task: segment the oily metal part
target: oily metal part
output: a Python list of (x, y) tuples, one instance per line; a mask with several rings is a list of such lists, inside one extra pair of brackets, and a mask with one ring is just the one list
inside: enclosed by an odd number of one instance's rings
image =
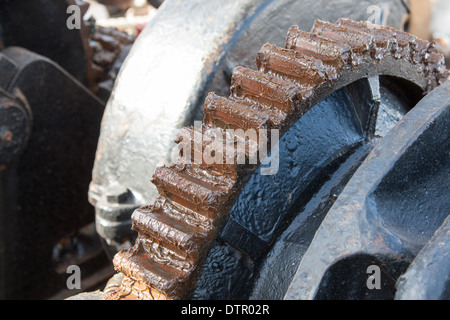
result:
[(104, 238), (114, 254), (137, 236), (130, 230), (132, 207), (129, 203), (109, 203), (106, 199), (117, 186), (129, 192), (136, 207), (155, 202), (158, 192), (153, 185), (148, 186), (148, 182), (157, 166), (170, 161), (174, 137), (179, 129), (203, 118), (203, 103), (209, 91), (221, 96), (228, 96), (232, 72), (236, 66), (253, 67), (255, 55), (266, 41), (281, 46), (287, 29), (295, 23), (303, 30), (310, 30), (316, 17), (322, 20), (334, 21), (343, 16), (362, 21), (369, 18), (368, 8), (374, 4), (382, 9), (383, 20), (387, 25), (401, 29), (403, 19), (407, 12), (401, 0), (324, 0), (319, 2), (314, 0), (295, 1), (291, 0), (236, 0), (224, 2), (219, 0), (192, 0), (188, 2), (179, 0), (167, 0), (137, 40), (122, 68), (105, 111), (89, 195), (90, 201), (95, 207), (99, 233), (111, 235)]
[(247, 29), (243, 33), (231, 51), (223, 60), (213, 79), (208, 86), (206, 92), (213, 91), (219, 95), (225, 96), (229, 95), (228, 88), (232, 73), (235, 67), (242, 66), (250, 68), (254, 67), (254, 56), (265, 43), (269, 42), (282, 47), (286, 31), (293, 25), (298, 25), (300, 30), (310, 30), (316, 19), (327, 21), (335, 21), (343, 16), (356, 21), (370, 21), (370, 15), (367, 9), (379, 8), (382, 18), (379, 24), (385, 25), (399, 29), (403, 29), (403, 24), (408, 14), (408, 9), (402, 0), (368, 0), (349, 1), (345, 0), (325, 0), (321, 1), (309, 0), (298, 1), (286, 0), (272, 1), (265, 2), (258, 15)]
[(107, 28), (99, 26), (95, 26), (95, 31), (90, 35), (89, 44), (92, 57), (90, 67), (90, 79), (92, 90), (106, 103), (112, 91), (113, 85), (119, 70), (130, 50), (134, 42), (134, 37), (113, 28)]
[[(69, 16), (67, 12), (69, 6), (75, 5), (80, 9), (80, 13), (83, 17), (90, 5), (86, 1), (70, 0), (65, 1), (53, 0), (29, 0), (17, 1), (5, 0), (0, 3), (0, 22), (3, 32), (3, 38), (5, 47), (19, 46), (51, 59), (60, 65), (74, 77), (95, 93), (105, 90), (103, 81), (115, 79), (109, 74), (115, 62), (124, 62), (120, 58), (122, 51), (126, 55), (135, 38), (115, 29), (96, 26), (94, 22), (80, 19), (80, 29), (69, 29), (67, 25)], [(112, 85), (106, 92), (111, 93)]]
[[(234, 69), (230, 98), (223, 98), (211, 93), (205, 101), (205, 116), (202, 129), (203, 135), (224, 134), (226, 128), (277, 129), (283, 134), (314, 105), (332, 92), (362, 78), (385, 75), (406, 79), (427, 92), (440, 84), (447, 76), (442, 55), (438, 54), (433, 44), (389, 27), (381, 27), (365, 22), (357, 22), (347, 19), (341, 19), (335, 24), (317, 20), (309, 33), (292, 26), (287, 34), (285, 49), (267, 44), (261, 50), (256, 59), (257, 71), (241, 67)], [(114, 259), (115, 269), (125, 274), (124, 281), (120, 289), (107, 295), (106, 299), (160, 298), (174, 299), (187, 298), (191, 295), (212, 241), (221, 229), (236, 198), (258, 165), (238, 165), (236, 160), (238, 155), (233, 153), (234, 163), (229, 165), (198, 163), (177, 163), (169, 167), (158, 167), (153, 177), (153, 182), (158, 189), (160, 195), (153, 205), (137, 209), (132, 216), (133, 228), (139, 234), (134, 246), (117, 254)], [(191, 143), (199, 133), (192, 128), (183, 128), (179, 134), (178, 141)], [(199, 150), (192, 149), (192, 160), (197, 152), (202, 152), (209, 146), (206, 141)]]
[[(103, 120), (104, 125), (102, 129), (89, 195), (91, 203), (96, 204), (105, 193), (110, 184), (117, 183), (130, 189), (140, 205), (148, 203), (145, 199), (155, 199), (156, 189), (130, 183), (143, 175), (150, 177), (155, 168), (147, 169), (150, 163), (163, 163), (169, 160), (173, 138), (198, 100), (197, 93), (208, 81), (216, 66), (215, 59), (220, 57), (230, 39), (234, 37), (235, 29), (248, 20), (249, 11), (263, 0), (230, 1), (225, 4), (221, 1), (189, 1), (173, 0), (164, 4), (140, 35), (123, 65), (120, 76), (116, 82), (113, 95), (106, 108)], [(146, 141), (147, 137), (143, 139), (142, 128), (158, 133), (164, 141), (155, 142), (159, 137)], [(196, 23), (186, 26), (185, 16)], [(137, 155), (131, 164), (129, 154)], [(167, 72), (170, 66), (177, 74)], [(173, 95), (173, 88), (177, 89), (177, 94)], [(183, 6), (183, 15), (178, 11)], [(179, 25), (185, 25), (180, 31)], [(149, 61), (149, 52), (153, 53)], [(153, 112), (147, 112), (150, 107)], [(155, 74), (161, 76), (151, 77)], [(171, 128), (169, 133), (166, 128)]]

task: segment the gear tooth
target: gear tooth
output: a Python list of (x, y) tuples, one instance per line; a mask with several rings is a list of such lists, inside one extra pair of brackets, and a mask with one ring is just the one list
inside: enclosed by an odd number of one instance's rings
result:
[(309, 56), (330, 64), (337, 64), (341, 65), (348, 62), (352, 53), (350, 46), (338, 42), (318, 35), (316, 34), (299, 30), (297, 26), (294, 26), (289, 29), (286, 39), (285, 49), (287, 49), (296, 51), (305, 56)]
[(177, 170), (173, 167), (165, 167), (163, 166), (156, 169), (152, 182), (156, 185), (161, 194), (166, 196), (172, 201), (176, 202), (184, 206), (207, 216), (215, 216), (220, 214), (220, 205), (227, 193), (228, 188), (221, 186), (217, 186), (209, 181), (203, 181), (189, 175), (185, 172)]
[[(152, 206), (136, 209), (132, 215), (133, 229), (142, 234), (144, 234), (151, 239), (153, 243), (156, 243), (164, 248), (168, 249), (175, 253), (182, 254), (185, 252), (190, 252), (198, 249), (200, 241), (205, 237), (205, 230), (202, 228), (188, 224), (182, 220), (173, 218), (168, 213), (168, 206), (162, 206), (158, 207)], [(177, 261), (177, 259), (173, 259), (170, 261)]]
[(111, 292), (105, 292), (105, 294), (102, 298), (102, 300), (172, 300), (164, 294), (141, 282), (130, 278), (124, 275), (121, 284), (120, 288)]
[[(202, 165), (198, 166), (194, 165), (188, 165), (183, 168), (183, 173), (188, 175), (192, 178), (207, 184), (212, 188), (223, 190), (229, 190), (235, 184), (235, 179), (226, 174), (224, 174), (223, 170), (218, 171), (212, 170)], [(218, 130), (224, 134), (223, 129)]]
[(175, 139), (174, 140), (177, 144), (182, 142), (186, 140), (187, 141), (193, 141), (194, 137), (194, 129), (191, 127), (182, 127), (177, 134)]
[(435, 87), (443, 83), (447, 79), (448, 75), (448, 70), (446, 70), (445, 59), (443, 55), (439, 53), (427, 53), (424, 58), (424, 72), (426, 76), (432, 78), (432, 84), (428, 91), (430, 91)]
[(174, 219), (182, 221), (192, 226), (201, 228), (205, 231), (209, 231), (212, 227), (213, 220), (211, 217), (203, 215), (195, 211), (185, 207), (175, 202), (168, 201), (166, 198), (160, 196), (157, 201), (161, 203), (166, 213), (167, 214)]
[(427, 44), (427, 53), (431, 53), (442, 54), (437, 48), (436, 43), (434, 40), (429, 42), (425, 41)]
[(261, 128), (275, 127), (279, 127), (285, 118), (285, 115), (277, 110), (262, 110), (258, 108), (257, 104), (249, 100), (234, 100), (227, 98), (214, 95), (210, 97), (204, 108), (205, 120), (203, 121), (211, 127), (216, 126), (225, 129), (229, 128), (236, 129), (240, 128), (245, 130), (252, 129), (257, 130)]
[(434, 42), (429, 42), (421, 39), (417, 37), (413, 37), (413, 39), (410, 44), (411, 50), (411, 61), (416, 64), (422, 63), (426, 63), (427, 57), (430, 54), (440, 54), (437, 50)]
[(177, 134), (175, 141), (178, 145), (178, 149), (179, 153), (175, 163), (176, 166), (181, 167), (186, 164), (194, 163), (197, 156), (202, 154), (202, 129), (195, 129), (192, 127), (183, 127)]
[(411, 52), (411, 47), (410, 49), (411, 43), (415, 42), (415, 37), (412, 35), (408, 33), (397, 30), (390, 27), (384, 27), (396, 33), (396, 45), (393, 51), (394, 57), (398, 59), (403, 58), (410, 56)]
[[(148, 256), (148, 258), (158, 263), (169, 267), (169, 270), (175, 269), (180, 272), (173, 272), (175, 275), (189, 273), (192, 269), (198, 257), (199, 247), (204, 240), (206, 236), (194, 231), (192, 234), (185, 235), (184, 241), (189, 243), (188, 250), (173, 234), (181, 234), (188, 229), (181, 223), (173, 223), (167, 226), (163, 221), (171, 221), (166, 217), (160, 218), (159, 215), (165, 216), (167, 207), (163, 211), (150, 209), (145, 207), (136, 212), (142, 215), (135, 215), (135, 219), (137, 219), (136, 226), (139, 233), (137, 241), (139, 249), (136, 251)], [(164, 231), (153, 234), (154, 228), (150, 224), (160, 227), (164, 227)], [(153, 286), (152, 282), (147, 282), (148, 286)], [(168, 237), (165, 233), (172, 233)], [(171, 240), (176, 240), (176, 243), (172, 243)], [(140, 230), (145, 228), (145, 232)]]
[[(225, 188), (230, 181), (222, 177), (213, 175), (192, 166), (183, 172), (170, 168), (161, 167), (155, 172), (154, 181), (160, 191), (161, 195), (153, 205), (137, 209), (132, 215), (133, 229), (139, 232), (138, 240), (133, 248), (116, 255), (115, 260), (116, 269), (128, 275), (134, 280), (144, 284), (150, 288), (156, 288), (160, 292), (169, 293), (175, 297), (182, 297), (185, 291), (180, 283), (188, 283), (185, 279), (189, 278), (193, 267), (198, 260), (202, 245), (213, 233), (212, 223), (217, 218), (218, 210), (211, 210), (214, 202), (212, 188), (223, 196)], [(208, 206), (201, 209), (196, 206), (201, 202), (209, 202)], [(218, 202), (223, 203), (223, 197), (218, 196)], [(192, 206), (196, 207), (198, 212), (188, 208)], [(181, 194), (177, 188), (182, 188), (185, 192)], [(204, 195), (208, 195), (208, 199), (204, 199)]]
[(320, 60), (313, 57), (303, 55), (293, 50), (284, 49), (271, 44), (265, 44), (257, 56), (257, 60), (256, 60), (258, 68), (261, 72), (272, 74), (276, 74), (293, 80), (300, 85), (311, 88), (316, 87), (326, 81), (330, 81), (336, 79), (338, 76), (338, 71), (333, 64), (328, 64)]
[(371, 35), (365, 32), (334, 24), (317, 19), (313, 25), (312, 32), (329, 39), (344, 43), (351, 47), (352, 52), (351, 57), (351, 62), (353, 66), (359, 65), (366, 57), (368, 55), (372, 53), (374, 42), (374, 37)]
[(284, 48), (287, 49), (292, 49), (296, 47), (297, 45), (297, 38), (299, 33), (304, 32), (296, 25), (289, 27), (285, 40), (285, 44)]
[(373, 24), (367, 21), (354, 21), (347, 18), (342, 18), (337, 21), (338, 25), (369, 34), (369, 35), (373, 36), (373, 58), (380, 60), (395, 50), (397, 42), (396, 33), (392, 28), (388, 28)]
[[(182, 152), (190, 152), (190, 154), (182, 155), (177, 161), (174, 166), (174, 170), (184, 172), (200, 181), (208, 182), (212, 185), (222, 188), (229, 188), (236, 180), (237, 170), (236, 161), (239, 154), (234, 146), (234, 142), (240, 141), (238, 137), (234, 136), (230, 143), (226, 140), (230, 140), (228, 129), (209, 125), (202, 126), (202, 131), (189, 128), (184, 128), (179, 134), (178, 143), (187, 144), (191, 146)], [(265, 115), (271, 114), (275, 116), (268, 118), (267, 125), (274, 126), (272, 120), (280, 115), (275, 114), (276, 110), (271, 110)], [(220, 118), (212, 118), (215, 124), (220, 123)], [(258, 137), (260, 126), (254, 130), (256, 137)], [(247, 129), (237, 128), (244, 132), (244, 130), (253, 129), (251, 126)], [(246, 148), (245, 157), (249, 156)], [(257, 143), (250, 142), (252, 145), (257, 145)], [(249, 142), (247, 141), (244, 143), (248, 146)]]
[(394, 28), (385, 26), (383, 28), (396, 33), (397, 44), (397, 48), (395, 56), (396, 58), (400, 58), (409, 57), (410, 61), (414, 63), (421, 63), (425, 62), (427, 53), (439, 53), (436, 48), (435, 43), (426, 41), (406, 32), (398, 30)]
[[(123, 250), (115, 255), (113, 262), (116, 270), (125, 274), (134, 282), (137, 282), (143, 284), (150, 289), (148, 294), (151, 296), (157, 295), (159, 298), (172, 296), (173, 297), (182, 296), (184, 288), (181, 288), (180, 283), (183, 283), (182, 279), (188, 274), (177, 269), (169, 267), (168, 265), (159, 263), (150, 258), (146, 252), (135, 252), (129, 249), (130, 250)], [(134, 283), (132, 283), (127, 293), (136, 296), (140, 296), (136, 291)], [(138, 239), (135, 246), (139, 246), (139, 239)], [(123, 289), (122, 287), (122, 294), (124, 294)]]
[[(354, 21), (347, 18), (340, 18), (337, 23), (342, 26), (361, 31), (371, 35), (374, 37), (375, 59), (381, 59), (388, 52), (395, 52), (403, 47), (404, 56), (409, 55), (405, 52), (409, 51), (411, 61), (416, 64), (423, 63), (426, 74), (427, 72), (442, 73), (445, 69), (445, 64), (443, 61), (443, 57), (437, 50), (434, 42), (427, 42), (407, 33), (397, 30), (393, 28), (376, 25), (365, 21)], [(405, 49), (409, 46), (409, 50)]]
[(444, 56), (440, 53), (436, 53), (432, 52), (431, 53), (427, 53), (424, 57), (424, 59), (427, 71), (432, 72), (437, 74), (441, 74), (445, 72), (446, 68), (445, 67), (445, 60)]
[(248, 98), (249, 99), (270, 108), (276, 108), (287, 114), (295, 110), (298, 102), (303, 100), (307, 94), (307, 88), (302, 93), (293, 81), (283, 79), (273, 75), (265, 74), (249, 69), (242, 67), (237, 67), (234, 71), (232, 79), (231, 92), (231, 96), (236, 99), (241, 100)]
[(425, 54), (427, 53), (428, 49), (428, 44), (422, 40), (416, 37), (415, 38), (411, 43), (410, 47), (411, 51), (411, 61), (416, 64), (417, 64), (421, 63), (425, 61)]

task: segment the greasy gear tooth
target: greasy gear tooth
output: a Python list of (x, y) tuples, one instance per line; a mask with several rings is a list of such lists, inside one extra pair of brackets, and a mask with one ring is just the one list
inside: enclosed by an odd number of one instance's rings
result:
[(386, 55), (390, 55), (395, 49), (397, 45), (397, 41), (396, 32), (392, 29), (387, 28), (377, 25), (371, 23), (367, 21), (354, 21), (347, 18), (342, 18), (337, 21), (338, 25), (342, 26), (358, 31), (363, 32), (372, 36), (373, 36), (373, 43), (372, 54), (374, 59), (379, 60), (383, 59)]
[(205, 118), (204, 122), (211, 127), (217, 126), (227, 130), (229, 128), (234, 129), (241, 128), (245, 130), (252, 129), (266, 128), (280, 125), (285, 117), (285, 114), (276, 109), (264, 109), (256, 103), (248, 99), (235, 100), (229, 99), (231, 98), (220, 97), (212, 93), (209, 93), (204, 109)]
[(346, 44), (350, 46), (352, 51), (351, 58), (351, 62), (353, 66), (359, 66), (366, 57), (373, 50), (374, 40), (373, 36), (365, 32), (358, 30), (353, 29), (319, 20), (316, 20), (312, 29), (312, 32), (316, 33), (326, 38), (341, 42)]
[(237, 67), (233, 73), (231, 89), (231, 94), (234, 98), (241, 99), (248, 98), (256, 102), (264, 105), (270, 108), (274, 107), (287, 114), (292, 112), (297, 108), (298, 101), (303, 100), (304, 91), (306, 91), (310, 88), (301, 88), (296, 86), (294, 82), (289, 80), (280, 78), (273, 75), (266, 74), (253, 70), (242, 67)]
[(293, 50), (284, 49), (271, 44), (265, 44), (257, 55), (256, 64), (259, 70), (264, 73), (277, 74), (287, 79), (291, 79), (300, 84), (311, 87), (315, 87), (327, 80), (331, 80), (337, 77), (337, 71), (334, 66), (316, 58), (303, 55), (300, 53)]
[(325, 63), (342, 65), (348, 62), (352, 53), (351, 49), (348, 45), (321, 36), (314, 33), (307, 32), (298, 29), (298, 26), (294, 26), (289, 29), (286, 39), (285, 48), (299, 52), (305, 56), (309, 56), (320, 60)]
[(220, 210), (220, 203), (226, 195), (229, 187), (218, 186), (214, 183), (203, 178), (201, 179), (185, 172), (181, 172), (172, 168), (164, 167), (159, 167), (156, 170), (152, 181), (158, 189), (162, 191), (170, 198), (176, 198), (178, 203), (184, 205), (188, 208), (198, 208), (218, 214)]

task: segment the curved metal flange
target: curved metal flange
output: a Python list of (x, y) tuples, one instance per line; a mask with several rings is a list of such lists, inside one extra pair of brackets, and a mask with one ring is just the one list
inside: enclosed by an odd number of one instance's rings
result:
[(437, 231), (430, 241), (425, 245), (408, 268), (407, 272), (400, 277), (397, 283), (397, 291), (395, 297), (398, 300), (446, 300), (450, 299), (450, 255), (449, 251), (450, 237), (450, 216), (445, 219), (445, 221)]
[[(394, 298), (396, 281), (411, 263), (422, 248), (448, 215), (450, 188), (448, 178), (450, 164), (448, 155), (450, 130), (448, 126), (450, 119), (450, 82), (448, 81), (429, 94), (410, 112), (400, 122), (372, 151), (349, 182), (321, 224), (311, 244), (301, 260), (284, 299), (341, 299)], [(370, 289), (368, 285), (368, 268), (372, 265), (378, 267), (382, 281), (379, 290)]]

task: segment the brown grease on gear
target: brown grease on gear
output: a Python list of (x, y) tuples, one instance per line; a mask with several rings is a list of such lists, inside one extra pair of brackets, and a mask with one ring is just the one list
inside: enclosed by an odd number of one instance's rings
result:
[(98, 26), (95, 27), (95, 32), (89, 35), (89, 48), (88, 50), (90, 58), (89, 73), (89, 81), (91, 90), (97, 94), (99, 83), (108, 79), (110, 70), (112, 69), (116, 61), (124, 48), (130, 45), (134, 42), (135, 38), (125, 33), (113, 28), (109, 28)]
[[(403, 60), (412, 65), (420, 65), (420, 76), (427, 80), (422, 90), (429, 91), (445, 80), (449, 74), (445, 69), (443, 56), (438, 53), (433, 45), (404, 32), (388, 27), (381, 27), (365, 22), (357, 22), (347, 19), (340, 19), (336, 25), (317, 20), (310, 33), (298, 30), (295, 26), (290, 28), (286, 40), (285, 49), (269, 44), (264, 45), (256, 58), (257, 71), (238, 66), (233, 73), (230, 98), (220, 97), (211, 92), (205, 100), (203, 134), (215, 129), (215, 134), (225, 134), (227, 128), (257, 129), (279, 128), (283, 134), (296, 121), (313, 106), (314, 99), (321, 86), (330, 91), (345, 70), (358, 70), (364, 63), (375, 68), (386, 58)], [(160, 195), (153, 205), (138, 209), (132, 214), (133, 229), (138, 231), (139, 235), (134, 246), (118, 253), (114, 259), (115, 268), (126, 275), (120, 289), (106, 295), (106, 299), (188, 299), (193, 290), (212, 241), (220, 231), (238, 194), (258, 165), (237, 165), (237, 155), (234, 149), (231, 164), (224, 159), (223, 164), (196, 163), (195, 155), (203, 152), (210, 142), (204, 142), (200, 150), (195, 145), (195, 136), (202, 134), (191, 128), (182, 128), (176, 141), (191, 143), (191, 163), (178, 163), (170, 167), (159, 167), (153, 177), (153, 183), (157, 186)]]

